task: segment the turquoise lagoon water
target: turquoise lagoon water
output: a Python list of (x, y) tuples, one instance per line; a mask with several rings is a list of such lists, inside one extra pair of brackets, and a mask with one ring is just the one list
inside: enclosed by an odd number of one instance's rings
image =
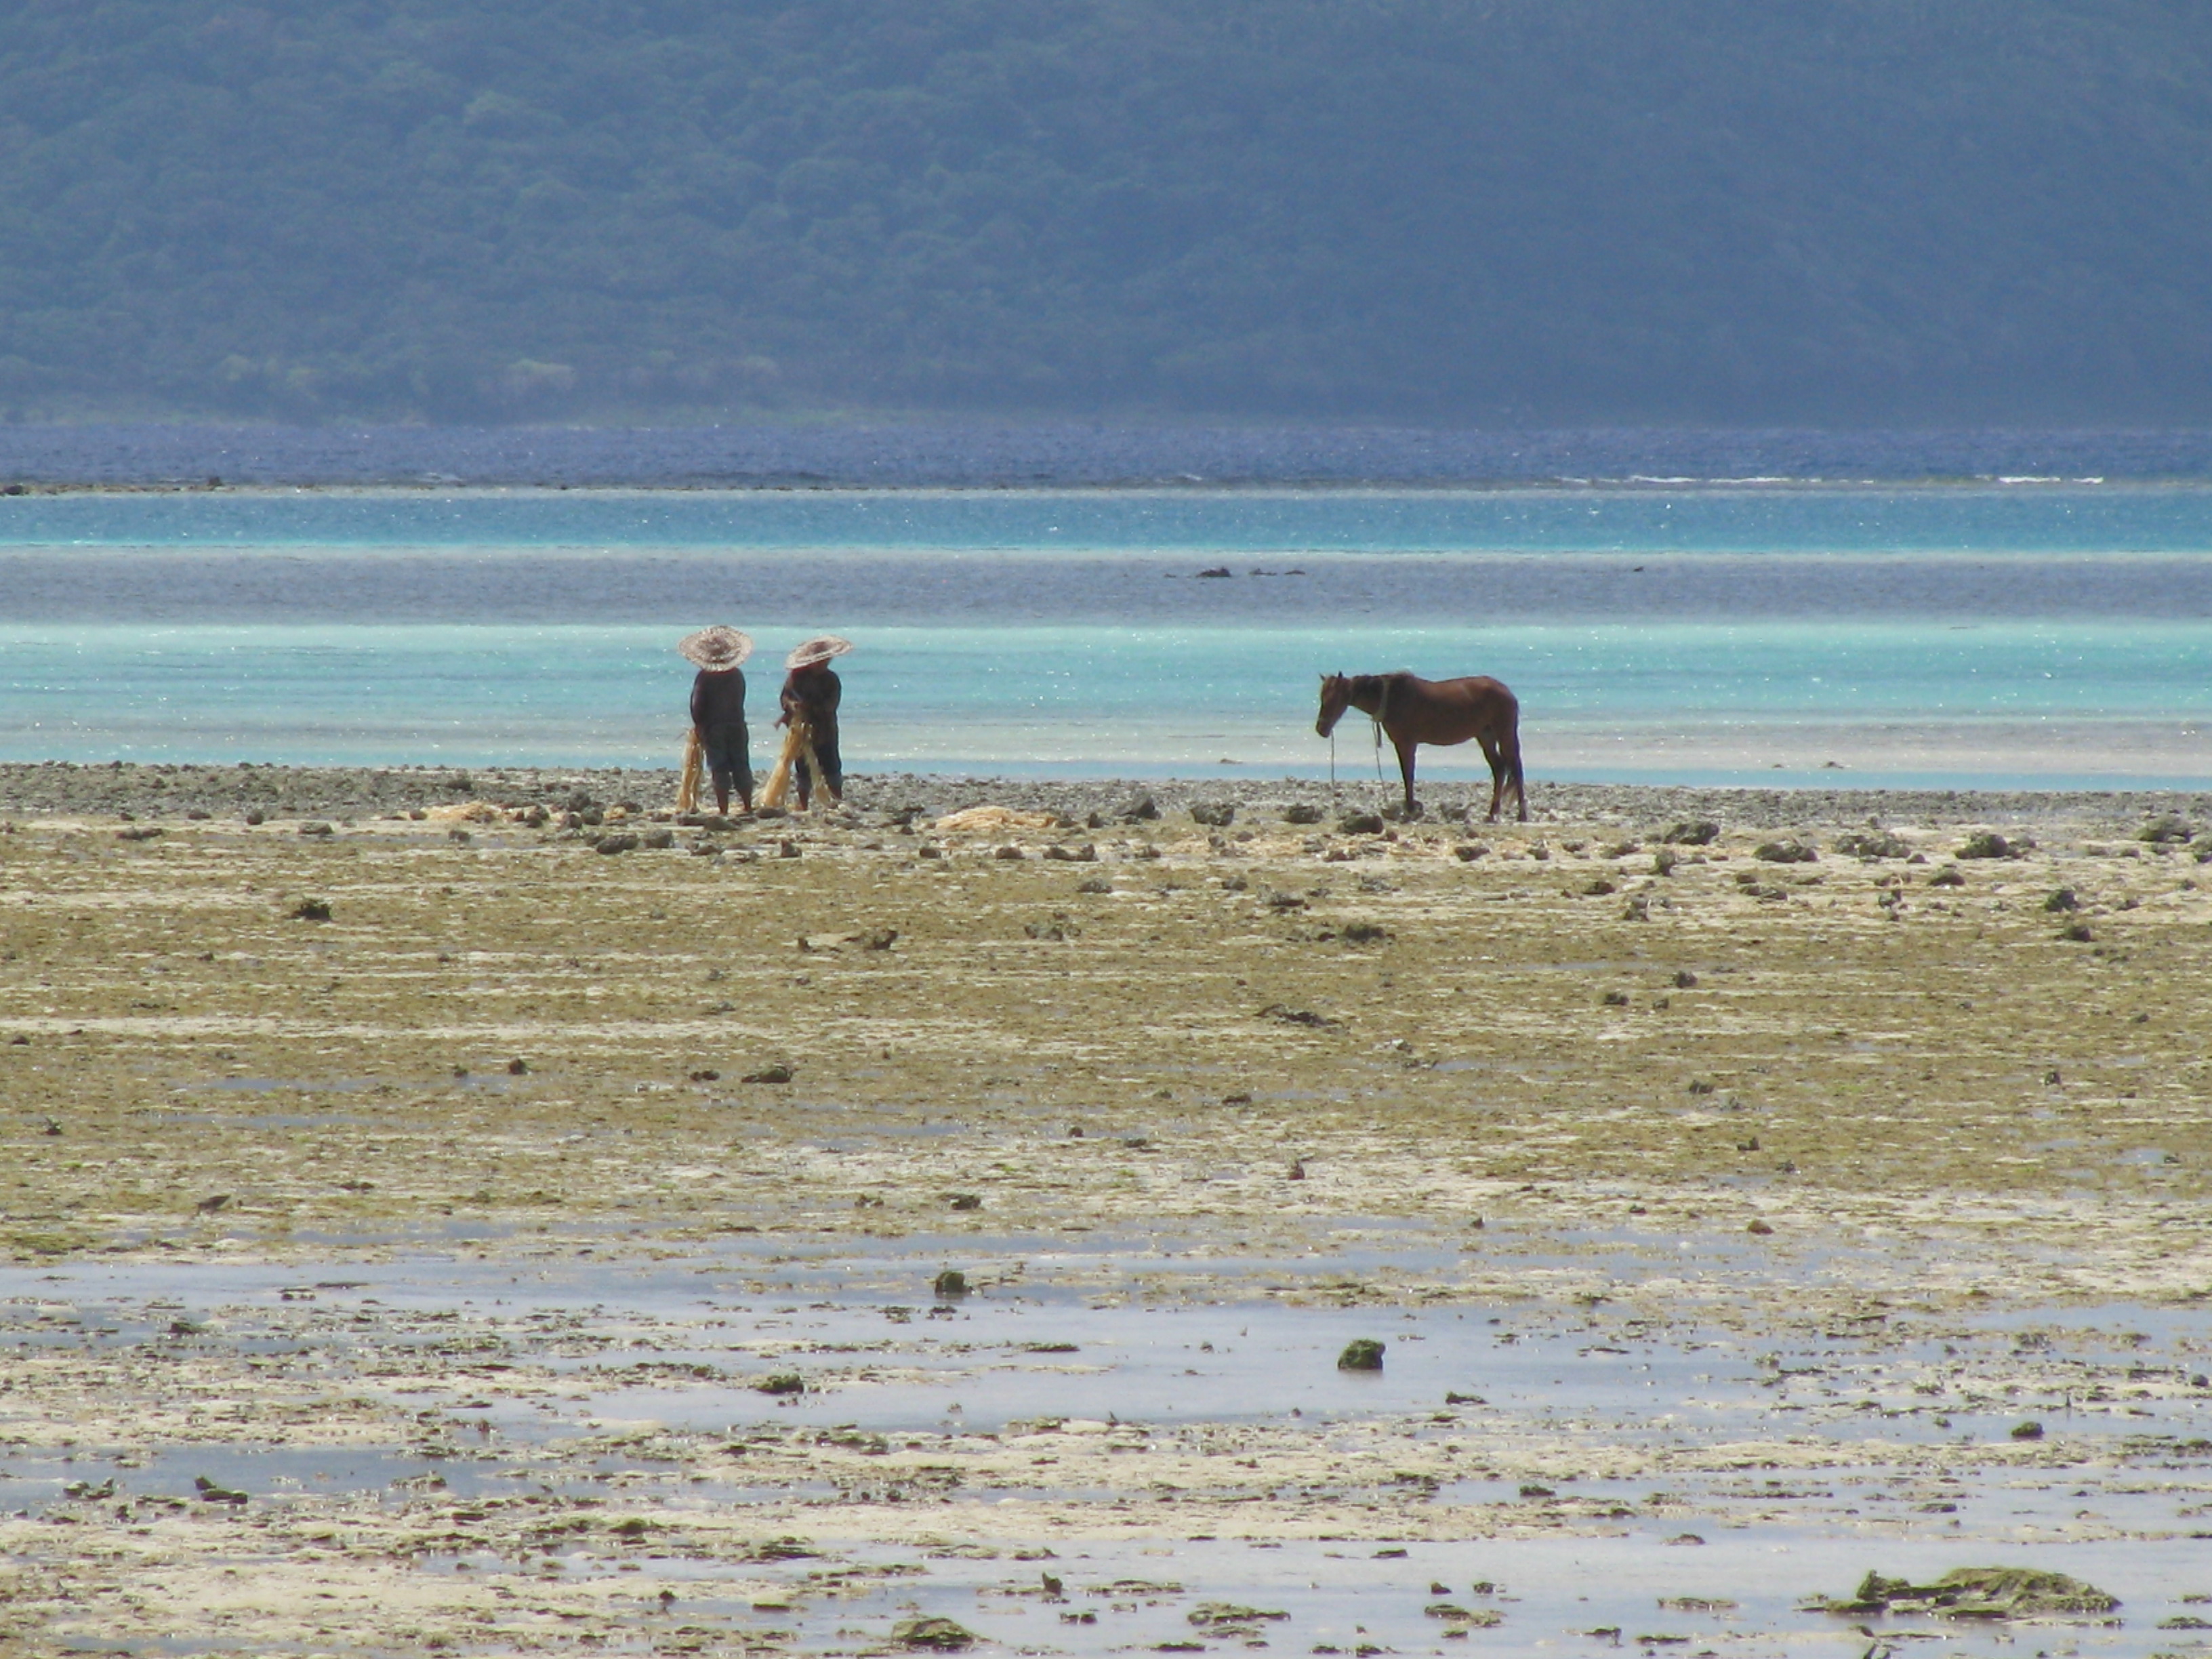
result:
[[(1323, 773), (1332, 752), (1310, 726), (1319, 670), (1495, 673), (1519, 693), (1532, 775), (1604, 781), (2202, 786), (2212, 779), (2212, 494), (2191, 488), (2027, 487), (1899, 489), (325, 491), (65, 495), (0, 500), (0, 757), (370, 763), (672, 763), (690, 672), (669, 647), (689, 628), (727, 620), (756, 634), (755, 708), (771, 706), (782, 650), (822, 628), (850, 633), (846, 750), (854, 769), (1140, 775)], [(1365, 721), (1340, 730), (1334, 759), (1346, 775), (1374, 765)], [(1440, 777), (1480, 769), (1473, 751), (1430, 751), (1423, 769)]]

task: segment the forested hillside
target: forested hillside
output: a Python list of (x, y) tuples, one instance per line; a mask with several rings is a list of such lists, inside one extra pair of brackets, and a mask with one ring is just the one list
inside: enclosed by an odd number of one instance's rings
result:
[(2154, 423), (2212, 420), (2212, 8), (2193, 0), (21, 0), (0, 4), (0, 403), (23, 416), (90, 410), (496, 420), (852, 408), (1461, 421)]

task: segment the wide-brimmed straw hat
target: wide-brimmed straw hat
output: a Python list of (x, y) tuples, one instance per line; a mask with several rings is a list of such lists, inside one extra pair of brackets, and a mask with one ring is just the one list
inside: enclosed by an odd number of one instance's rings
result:
[(787, 658), (786, 669), (794, 670), (848, 653), (854, 648), (852, 642), (839, 636), (824, 635), (808, 640), (793, 649)]
[(685, 636), (675, 647), (683, 657), (704, 669), (718, 672), (735, 669), (749, 657), (754, 648), (751, 638), (739, 630), (722, 625), (715, 625)]

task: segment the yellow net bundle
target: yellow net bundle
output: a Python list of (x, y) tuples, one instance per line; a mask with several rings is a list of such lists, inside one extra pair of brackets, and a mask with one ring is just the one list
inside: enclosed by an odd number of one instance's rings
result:
[(779, 757), (760, 798), (763, 805), (787, 808), (797, 766), (805, 765), (817, 791), (822, 786), (822, 769), (814, 750), (811, 724), (801, 715), (793, 714), (789, 720)]
[(703, 749), (697, 729), (695, 726), (687, 732), (676, 805), (678, 813), (696, 813), (699, 809), (699, 800), (704, 770)]

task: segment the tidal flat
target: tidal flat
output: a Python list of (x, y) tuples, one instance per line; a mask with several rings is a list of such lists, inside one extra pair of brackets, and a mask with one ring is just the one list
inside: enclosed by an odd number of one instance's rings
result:
[[(1468, 823), (1464, 787), (1431, 790), (1424, 818), (1382, 819), (1375, 788), (858, 779), (844, 812), (679, 823), (666, 774), (2, 767), (0, 797), (0, 1647), (149, 1653), (872, 1652), (959, 1642), (1029, 1652), (1566, 1653), (2204, 1652), (2212, 1632), (2212, 804), (2201, 798), (1536, 788), (1530, 824)], [(2118, 1609), (2008, 1620), (1824, 1611), (1873, 1571), (1925, 1582), (1967, 1565), (2063, 1572), (2118, 1598)], [(1378, 1371), (1338, 1368), (1356, 1340), (1383, 1345)]]

